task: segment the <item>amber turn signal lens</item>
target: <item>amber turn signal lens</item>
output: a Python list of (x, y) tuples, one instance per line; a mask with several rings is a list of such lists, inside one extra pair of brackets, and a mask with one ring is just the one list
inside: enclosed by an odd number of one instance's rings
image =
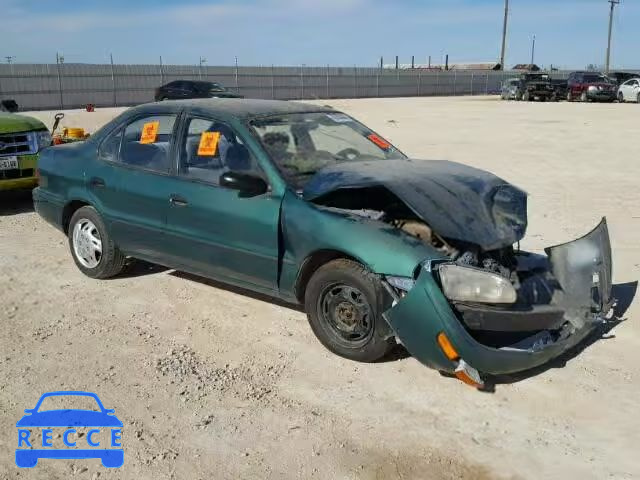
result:
[(478, 388), (482, 388), (484, 384), (478, 382), (469, 376), (466, 372), (462, 371), (457, 371), (456, 373), (455, 371), (455, 376), (464, 383), (471, 386)]
[(459, 355), (447, 337), (444, 332), (438, 333), (437, 340), (438, 344), (445, 355), (449, 360), (454, 361), (458, 359)]

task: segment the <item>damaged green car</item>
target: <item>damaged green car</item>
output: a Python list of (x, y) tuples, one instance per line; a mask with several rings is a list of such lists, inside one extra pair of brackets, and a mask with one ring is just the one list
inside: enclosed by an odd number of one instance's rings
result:
[(83, 143), (45, 149), (40, 160), (40, 186), (33, 193), (37, 213), (67, 234), (72, 257), (79, 269), (91, 278), (108, 278), (121, 272), (128, 256), (182, 270), (304, 305), (313, 332), (330, 351), (350, 359), (369, 362), (383, 359), (398, 342), (424, 364), (480, 387), (484, 375), (523, 371), (550, 361), (585, 338), (611, 311), (611, 252), (605, 220), (582, 239), (547, 249), (546, 256), (525, 252), (516, 247), (527, 229), (526, 193), (490, 173), (453, 162), (410, 160), (386, 140), (351, 117), (330, 108), (291, 102), (227, 99), (210, 99), (149, 104), (128, 110)]

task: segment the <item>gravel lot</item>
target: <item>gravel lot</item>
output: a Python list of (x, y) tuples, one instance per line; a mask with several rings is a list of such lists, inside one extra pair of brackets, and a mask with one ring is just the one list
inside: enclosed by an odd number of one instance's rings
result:
[[(121, 277), (108, 281), (93, 281), (83, 276), (72, 263), (65, 237), (33, 214), (29, 194), (0, 196), (0, 478), (170, 478), (485, 479), (504, 478), (640, 479), (636, 450), (640, 442), (639, 384), (640, 336), (638, 301), (631, 304), (618, 326), (580, 352), (539, 371), (499, 383), (491, 393), (480, 393), (404, 357), (373, 365), (353, 363), (328, 353), (314, 338), (301, 311), (182, 273), (140, 263)], [(530, 192), (530, 225), (523, 248), (535, 250), (581, 236), (607, 215), (614, 254), (614, 278), (624, 311), (640, 273), (640, 184), (638, 105), (499, 102), (496, 98), (410, 98), (324, 101), (348, 112), (375, 129), (412, 157), (450, 159), (490, 170)], [(123, 422), (124, 467), (108, 471), (96, 460), (78, 461), (42, 460), (34, 470), (18, 470), (13, 459), (17, 435), (15, 422), (47, 391), (68, 389), (95, 391)], [(62, 124), (93, 130), (122, 109), (103, 109), (94, 113), (70, 112)], [(55, 112), (36, 112), (50, 125)]]

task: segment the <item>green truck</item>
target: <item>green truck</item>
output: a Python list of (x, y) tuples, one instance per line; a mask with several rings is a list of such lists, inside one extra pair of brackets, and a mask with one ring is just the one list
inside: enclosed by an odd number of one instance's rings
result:
[(40, 121), (31, 117), (0, 111), (0, 191), (33, 188), (37, 183), (36, 173), (38, 154), (41, 149), (51, 145), (51, 135), (46, 126)]

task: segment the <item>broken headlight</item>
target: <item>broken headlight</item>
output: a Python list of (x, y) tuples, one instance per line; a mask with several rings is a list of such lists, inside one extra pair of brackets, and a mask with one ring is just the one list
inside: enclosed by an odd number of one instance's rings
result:
[(480, 269), (450, 264), (441, 264), (438, 270), (443, 290), (446, 297), (452, 300), (466, 302), (489, 303), (515, 303), (517, 296), (515, 289), (509, 280), (499, 275), (488, 272)]
[(52, 138), (50, 133), (46, 130), (42, 131), (39, 131), (35, 132), (36, 139), (38, 147), (38, 151), (51, 145), (52, 141)]

